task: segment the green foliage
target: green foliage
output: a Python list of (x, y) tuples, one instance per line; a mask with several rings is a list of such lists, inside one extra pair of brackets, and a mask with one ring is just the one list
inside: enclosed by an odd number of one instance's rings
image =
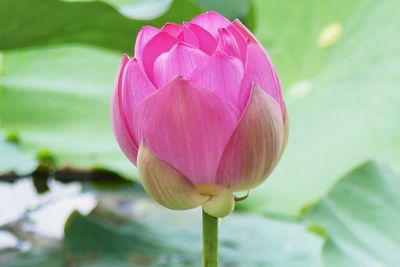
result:
[[(400, 260), (398, 250), (400, 239), (398, 224), (400, 217), (400, 180), (387, 168), (375, 162), (370, 162), (361, 166), (344, 177), (305, 214), (302, 221), (287, 222), (283, 220), (269, 219), (253, 215), (242, 215), (234, 214), (220, 221), (220, 258), (221, 266), (322, 267), (381, 267), (396, 267)], [(136, 199), (135, 214), (134, 221), (118, 215), (114, 209), (109, 212), (99, 212), (99, 207), (89, 217), (74, 212), (66, 222), (63, 249), (55, 247), (47, 248), (36, 248), (6, 262), (5, 267), (63, 266), (64, 262), (72, 266), (92, 267), (109, 266), (121, 267), (141, 265), (152, 266), (199, 266), (201, 251), (201, 210), (181, 211), (171, 211), (144, 200)]]
[(100, 1), (78, 2), (67, 2), (59, 0), (2, 0), (0, 3), (0, 25), (2, 25), (0, 32), (0, 49), (13, 49), (21, 47), (34, 46), (40, 46), (52, 44), (77, 43), (94, 45), (115, 50), (121, 52), (130, 53), (133, 49), (134, 38), (142, 26), (147, 24), (160, 27), (167, 21), (176, 22), (180, 23), (185, 20), (189, 20), (194, 16), (202, 11), (199, 6), (188, 0), (174, 0), (171, 5), (170, 9), (165, 14), (158, 18), (146, 21), (133, 20), (120, 13), (112, 6)]
[(52, 48), (18, 50), (4, 54), (1, 84), (0, 111), (2, 123), (2, 130), (19, 129), (20, 140), (19, 145), (35, 157), (44, 148), (55, 157), (56, 164), (85, 168), (99, 166), (123, 173), (128, 177), (133, 177), (134, 169), (120, 152), (112, 134), (109, 106), (115, 73), (118, 67), (119, 55), (94, 48), (72, 46), (64, 47), (57, 46)]
[[(85, 217), (78, 213), (73, 213), (66, 224), (64, 246), (64, 257), (58, 257), (58, 261), (62, 262), (64, 258), (72, 266), (92, 267), (109, 266), (117, 267), (134, 266), (145, 266), (160, 267), (199, 266), (201, 251), (201, 239), (200, 210), (185, 212), (166, 211), (165, 209), (152, 207), (152, 212), (138, 221), (134, 221), (115, 226), (107, 224), (100, 219), (92, 216)], [(306, 232), (301, 225), (289, 222), (283, 222), (252, 216), (233, 215), (226, 221), (222, 221), (220, 231), (220, 267), (237, 266), (273, 266), (302, 267), (319, 266), (319, 250), (321, 246), (321, 241)], [(11, 261), (6, 266), (31, 267), (40, 262), (41, 254), (34, 255), (31, 251), (24, 254), (18, 259)], [(50, 257), (57, 254), (42, 250), (43, 255)], [(21, 259), (25, 259), (25, 264), (21, 264)]]
[[(316, 201), (345, 173), (362, 163), (372, 158), (382, 159), (396, 170), (400, 172), (400, 92), (399, 88), (400, 80), (400, 37), (398, 33), (400, 26), (400, 2), (396, 0), (378, 1), (337, 0), (327, 1), (310, 0), (292, 1), (267, 1), (261, 0), (256, 2), (258, 25), (257, 35), (267, 47), (282, 79), (290, 118), (290, 133), (288, 146), (280, 163), (266, 183), (252, 192), (242, 208), (263, 213), (285, 216), (297, 216), (304, 205)], [(336, 25), (337, 29), (342, 27), (342, 33), (335, 44), (333, 36), (329, 46), (318, 46), (318, 38), (322, 30), (329, 25)]]
[(323, 249), (322, 255), (324, 266), (329, 267), (350, 267), (359, 266), (378, 267), (382, 266), (393, 267), (397, 266), (400, 262), (399, 246), (400, 242), (400, 230), (399, 226), (400, 216), (400, 179), (385, 167), (380, 164), (370, 162), (356, 169), (339, 181), (316, 205), (305, 218), (307, 224), (318, 224), (324, 226), (328, 234), (328, 239)]

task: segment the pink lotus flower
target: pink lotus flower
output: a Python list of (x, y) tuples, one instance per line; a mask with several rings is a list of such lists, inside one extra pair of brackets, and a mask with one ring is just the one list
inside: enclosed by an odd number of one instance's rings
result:
[(112, 102), (112, 112), (114, 132), (121, 148), (129, 159), (137, 166), (146, 191), (160, 204), (173, 209), (187, 209), (202, 205), (212, 215), (221, 217), (230, 213), (233, 208), (233, 192), (252, 189), (264, 181), (278, 162), (285, 142), (287, 120), (285, 106), (277, 73), (267, 53), (262, 46), (244, 25), (238, 20), (231, 22), (216, 12), (207, 12), (182, 25), (167, 23), (160, 29), (148, 26), (142, 28), (137, 37), (135, 48), (135, 57), (131, 59), (126, 55), (123, 57)]

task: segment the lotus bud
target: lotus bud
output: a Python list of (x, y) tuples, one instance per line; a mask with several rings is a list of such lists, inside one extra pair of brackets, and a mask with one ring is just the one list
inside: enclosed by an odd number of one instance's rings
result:
[(279, 79), (271, 60), (263, 47), (244, 25), (238, 19), (232, 22), (216, 12), (207, 12), (182, 25), (167, 23), (160, 29), (148, 26), (142, 28), (137, 37), (134, 58), (129, 58), (126, 54), (122, 59), (112, 101), (112, 113), (114, 133), (123, 152), (137, 168), (145, 190), (160, 204), (171, 209), (188, 209), (202, 205), (206, 212), (215, 217), (223, 217), (231, 213), (234, 207), (234, 192), (251, 190), (263, 182), (275, 167), (280, 158), (287, 135), (287, 116)]

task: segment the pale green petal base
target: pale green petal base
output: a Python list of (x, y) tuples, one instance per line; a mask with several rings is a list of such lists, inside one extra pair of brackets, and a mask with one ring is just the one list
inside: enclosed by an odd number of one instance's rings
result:
[(231, 189), (226, 188), (222, 188), (218, 194), (214, 196), (204, 204), (203, 205), (203, 210), (208, 214), (214, 217), (220, 218), (225, 217), (229, 215), (233, 212), (235, 206), (235, 202), (233, 192)]

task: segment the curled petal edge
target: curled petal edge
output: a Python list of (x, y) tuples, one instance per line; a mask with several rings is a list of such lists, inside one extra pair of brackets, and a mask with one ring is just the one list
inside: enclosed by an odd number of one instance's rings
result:
[(195, 186), (186, 179), (180, 172), (170, 165), (162, 160), (152, 152), (145, 142), (143, 140), (139, 147), (138, 158), (138, 168), (139, 174), (146, 192), (154, 198), (161, 205), (170, 209), (177, 210), (181, 210), (190, 209), (201, 205), (208, 201), (210, 197), (201, 194), (196, 190)]

